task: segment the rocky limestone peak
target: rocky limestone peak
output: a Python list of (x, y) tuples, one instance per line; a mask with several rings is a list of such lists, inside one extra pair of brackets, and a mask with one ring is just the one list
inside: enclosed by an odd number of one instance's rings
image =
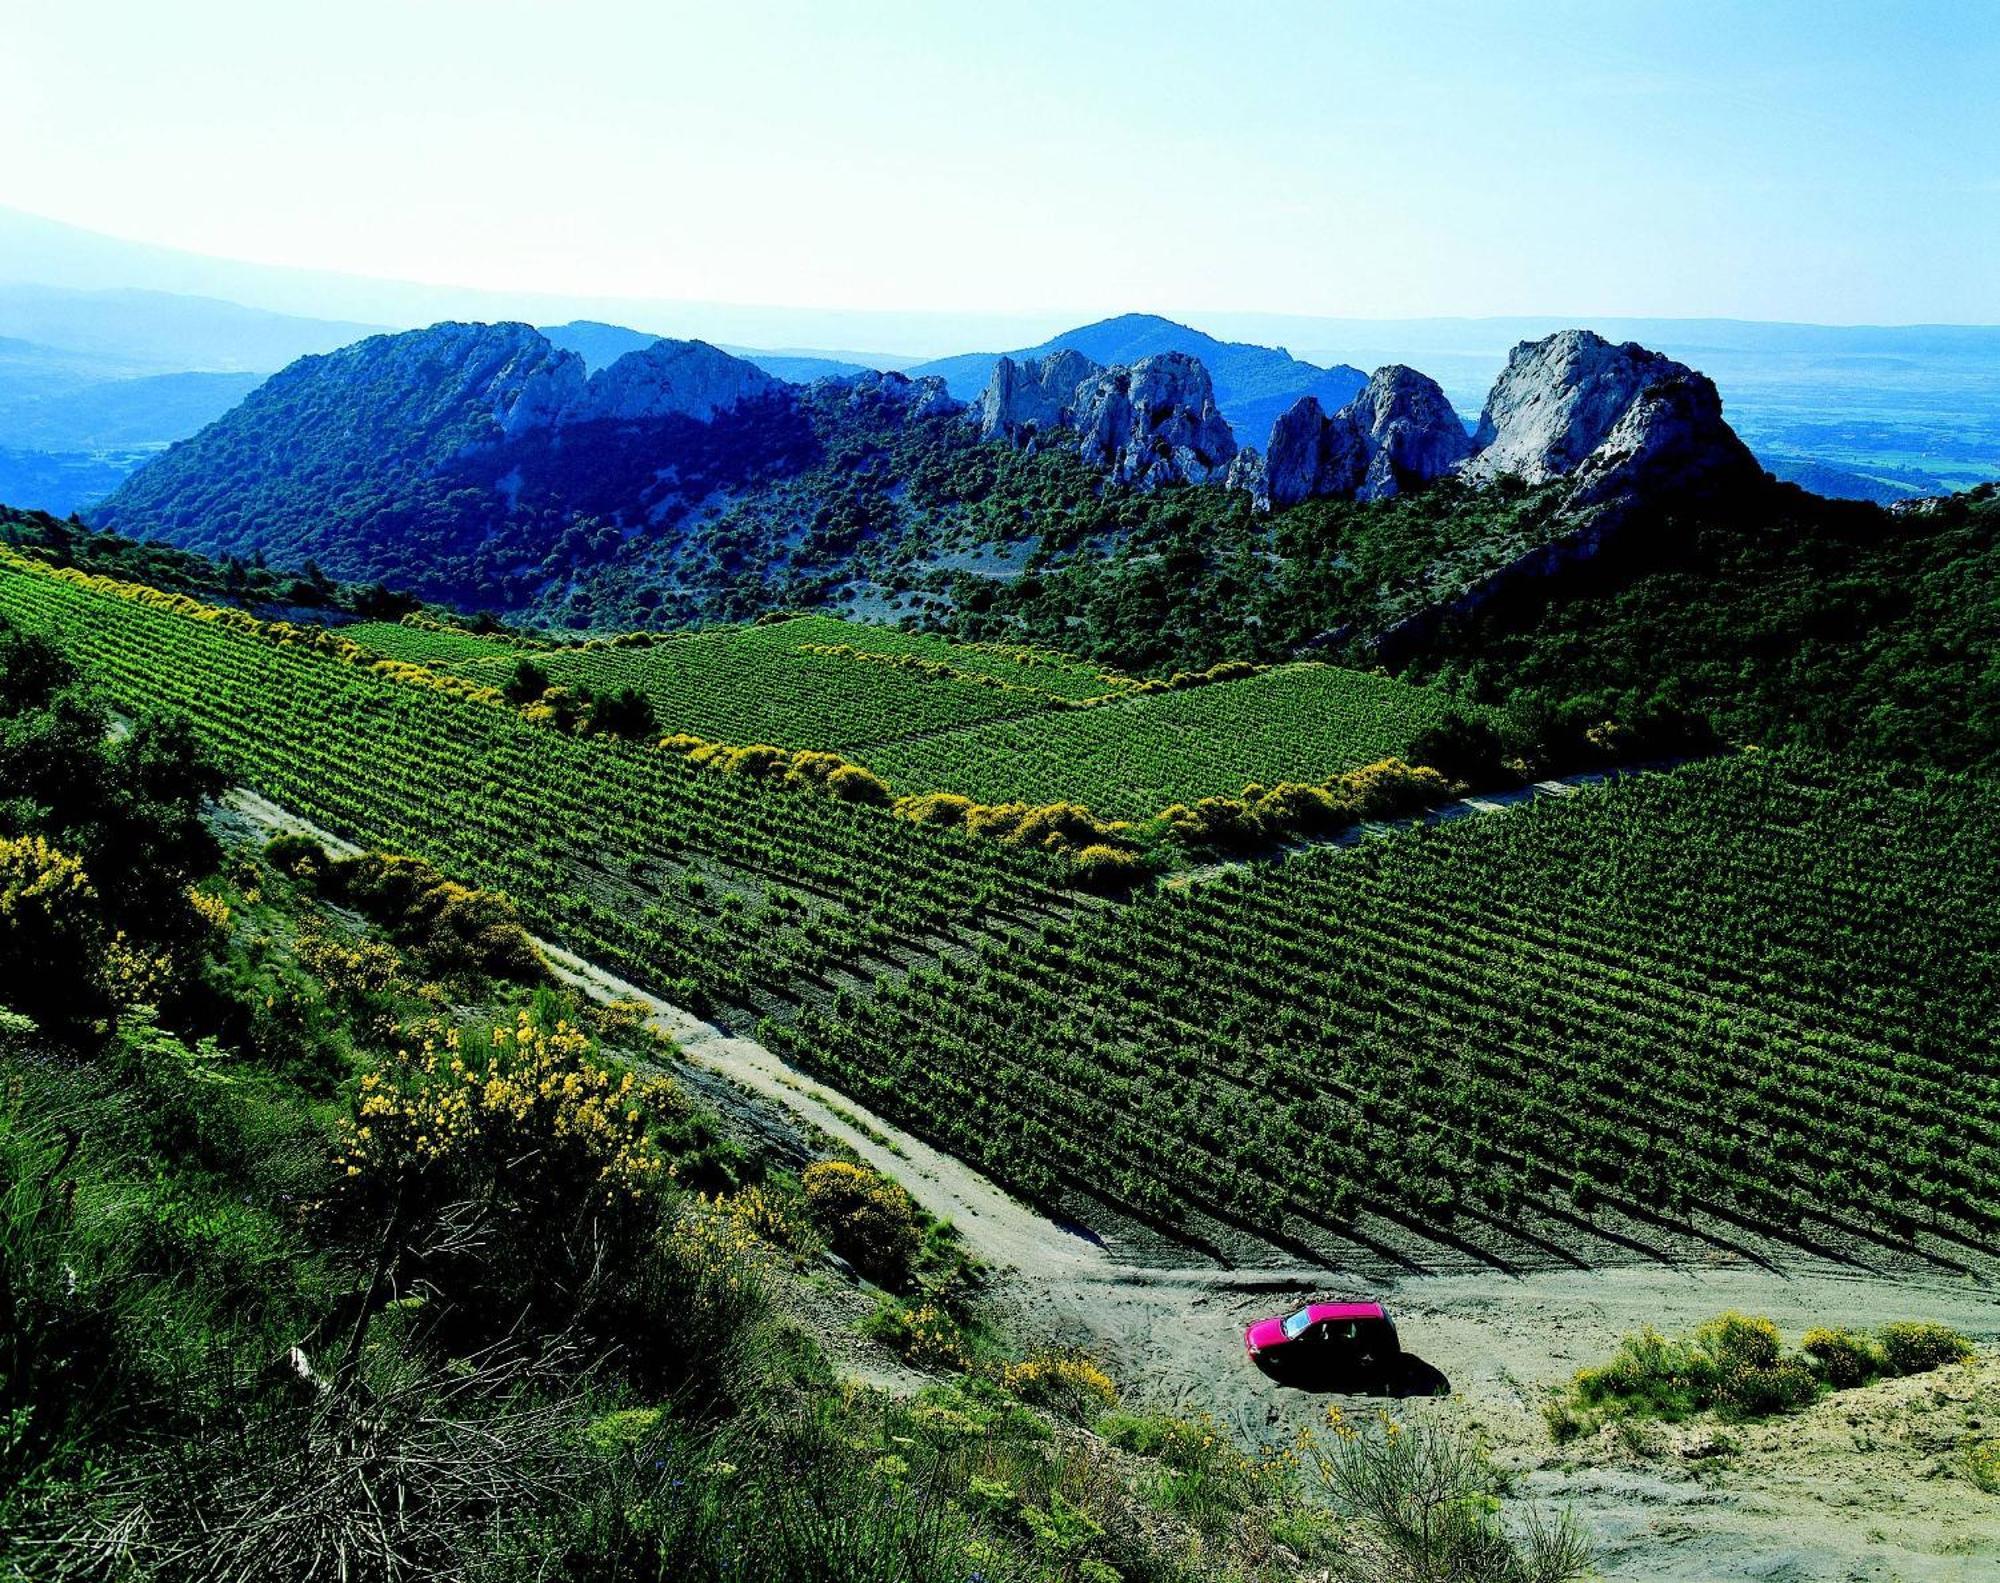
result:
[(1384, 499), (1438, 478), (1464, 460), (1473, 450), (1472, 438), (1437, 382), (1406, 365), (1389, 365), (1375, 371), (1362, 391), (1335, 418), (1351, 428), (1366, 458), (1364, 474), (1356, 490), (1356, 499)]
[(748, 361), (734, 357), (703, 341), (661, 339), (642, 349), (628, 352), (590, 377), (586, 388), (558, 414), (560, 422), (615, 421), (627, 422), (678, 415), (709, 421), (718, 413), (782, 389), (781, 383)]
[(901, 372), (873, 370), (839, 379), (829, 379), (819, 383), (828, 388), (845, 388), (849, 406), (859, 406), (870, 401), (876, 401), (901, 410), (903, 418), (912, 419), (955, 413), (964, 409), (964, 404), (952, 397), (943, 376), (929, 375), (914, 380)]
[(1571, 474), (1607, 438), (1646, 388), (1661, 381), (1692, 374), (1684, 365), (1632, 342), (1616, 345), (1588, 330), (1570, 329), (1539, 340), (1517, 344), (1487, 398), (1474, 439), (1474, 456), (1465, 464), (1465, 475), (1479, 482), (1510, 473), (1536, 484)]
[(1762, 466), (1724, 419), (1720, 395), (1709, 377), (1677, 365), (1640, 392), (1601, 442), (1575, 471), (1568, 509), (1573, 513), (1596, 513), (1662, 499), (1684, 499), (1754, 482), (1762, 476)]
[(1196, 358), (1180, 352), (1161, 352), (1125, 368), (1104, 369), (1075, 389), (1073, 426), (1078, 434), (1079, 451), (1085, 462), (1107, 472), (1118, 481), (1142, 488), (1222, 478), (1237, 451), (1233, 432), (1216, 405), (1208, 372)]
[(982, 439), (1005, 439), (1016, 443), (1070, 426), (1071, 409), (1079, 386), (1103, 371), (1100, 365), (1072, 349), (1061, 348), (1036, 361), (1020, 363), (1005, 355), (997, 359), (987, 385), (969, 414)]
[(584, 386), (584, 364), (575, 354), (555, 348), (528, 324), (509, 322), (487, 324), (449, 321), (406, 332), (371, 337), (322, 357), (303, 358), (273, 378), (291, 384), (319, 382), (331, 387), (350, 382), (383, 392), (419, 427), (435, 416), (475, 409), (487, 412), (502, 434), (510, 436), (545, 422)]
[(1252, 491), (1259, 509), (1288, 506), (1310, 498), (1383, 499), (1439, 477), (1465, 458), (1472, 446), (1458, 415), (1433, 380), (1400, 364), (1379, 368), (1353, 400), (1329, 417), (1314, 397), (1302, 397), (1275, 422), (1261, 479), (1253, 481)]
[(1316, 397), (1304, 396), (1283, 413), (1273, 425), (1261, 479), (1252, 483), (1256, 506), (1264, 510), (1287, 507), (1312, 498), (1351, 497), (1365, 476), (1367, 462), (1354, 425), (1327, 416)]

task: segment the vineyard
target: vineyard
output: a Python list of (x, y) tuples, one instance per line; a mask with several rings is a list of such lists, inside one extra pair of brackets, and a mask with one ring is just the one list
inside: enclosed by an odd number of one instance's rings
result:
[(1100, 1197), (1169, 1221), (1196, 1204), (1237, 1225), (1322, 1247), (1339, 1234), (1522, 1253), (1605, 1234), (1642, 1243), (1660, 1227), (1730, 1226), (1810, 1244), (1878, 1240), (1994, 1250), (2000, 1184), (2000, 821), (1988, 786), (1976, 780), (1893, 778), (1793, 756), (1712, 761), (1496, 816), (1422, 829), (1351, 852), (1319, 852), (1205, 886), (1163, 890), (1081, 927), (1050, 923), (1034, 952), (1000, 941), (864, 997), (852, 995), (769, 1034), (790, 1057), (1022, 1188), (1058, 1200)]
[(714, 774), (647, 746), (569, 737), (522, 722), (512, 710), (328, 658), (306, 644), (281, 642), (134, 597), (134, 585), (90, 583), (0, 555), (0, 616), (57, 638), (126, 709), (168, 708), (188, 717), (235, 778), (344, 837), (429, 860), (462, 881), (510, 893), (536, 928), (701, 1010), (744, 1009), (782, 1012), (847, 982), (866, 983), (954, 940), (1058, 918), (1070, 904), (1048, 885), (1055, 863), (819, 796)]
[(854, 757), (903, 793), (949, 792), (987, 803), (1080, 801), (1105, 817), (1145, 818), (1173, 803), (1240, 793), (1248, 783), (1323, 782), (1346, 769), (1403, 753), (1447, 708), (1441, 695), (1382, 676), (1317, 664), (1296, 664), (1216, 683), (1140, 692), (1135, 680), (1041, 651), (966, 644), (823, 617), (686, 635), (523, 650), (515, 641), (379, 622), (348, 628), (342, 634), (390, 657), (422, 663), (490, 685), (503, 685), (525, 654), (557, 684), (603, 693), (633, 685), (649, 697), (662, 728), (719, 741), (832, 750)]
[(958, 793), (983, 802), (1076, 800), (1109, 817), (1144, 818), (1173, 803), (1241, 793), (1247, 783), (1322, 782), (1349, 768), (1407, 752), (1413, 739), (1440, 719), (1448, 703), (1441, 695), (1379, 675), (1315, 664), (1298, 664), (1215, 685), (1115, 701), (1092, 709), (992, 724), (871, 746), (863, 757), (895, 786)]
[(555, 684), (603, 693), (632, 685), (648, 697), (663, 729), (737, 743), (765, 742), (790, 749), (850, 750), (874, 742), (1049, 711), (1059, 701), (1101, 696), (1131, 684), (1053, 656), (970, 646), (818, 616), (756, 626), (733, 627), (678, 636), (538, 649), (472, 634), (372, 622), (343, 633), (390, 657), (426, 664), (491, 685), (503, 685), (523, 658), (530, 658)]
[[(535, 929), (671, 998), (732, 1020), (763, 1017), (767, 1041), (800, 1065), (1025, 1192), (1059, 1202), (1100, 1200), (1160, 1222), (1196, 1215), (1314, 1248), (1460, 1249), (1506, 1257), (1663, 1234), (1993, 1249), (2000, 1114), (2000, 821), (1983, 780), (1859, 771), (1793, 752), (1712, 761), (1339, 851), (1325, 850), (1105, 906), (1065, 894), (1055, 862), (784, 786), (708, 771), (651, 746), (550, 732), (442, 674), (338, 658), (308, 635), (0, 555), (0, 616), (59, 637), (124, 707), (180, 711), (243, 782), (348, 838), (426, 858), (461, 880), (512, 894)], [(1240, 688), (1320, 687), (1325, 716), (1355, 678), (1314, 667), (1038, 718), (1052, 728), (1146, 711), (1192, 711), (1257, 774), (1256, 742), (1229, 700)], [(560, 652), (582, 664), (660, 659), (702, 639)], [(820, 655), (871, 675), (900, 668)]]

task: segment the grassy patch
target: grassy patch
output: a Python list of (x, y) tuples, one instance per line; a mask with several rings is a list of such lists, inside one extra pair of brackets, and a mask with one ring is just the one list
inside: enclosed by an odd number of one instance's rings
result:
[(1651, 1328), (1625, 1338), (1608, 1363), (1579, 1371), (1567, 1389), (1548, 1403), (1545, 1413), (1553, 1435), (1561, 1442), (1607, 1425), (1648, 1419), (1673, 1423), (1711, 1412), (1727, 1420), (1757, 1419), (1799, 1410), (1830, 1390), (1854, 1388), (1886, 1376), (1924, 1373), (1970, 1357), (1971, 1343), (1950, 1327), (1926, 1322), (1900, 1322), (1884, 1326), (1871, 1337), (1848, 1329), (1809, 1329), (1798, 1352), (1785, 1352), (1777, 1326), (1770, 1319), (1728, 1312), (1682, 1336), (1666, 1336)]

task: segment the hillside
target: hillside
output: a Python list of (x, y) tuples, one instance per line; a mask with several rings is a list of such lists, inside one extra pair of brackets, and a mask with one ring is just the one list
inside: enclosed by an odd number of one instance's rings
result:
[[(1435, 386), (1411, 369), (1380, 369), (1350, 403), (1329, 412), (1311, 395), (1296, 400), (1263, 457), (1235, 451), (1203, 365), (1171, 351), (1105, 368), (1070, 350), (1033, 365), (1002, 361), (978, 406), (961, 414), (937, 378), (871, 373), (796, 389), (702, 342), (649, 341), (596, 370), (525, 326), (437, 326), (296, 364), (203, 434), (157, 460), (94, 514), (100, 526), (297, 569), (310, 559), (338, 578), (383, 581), (425, 597), (550, 625), (609, 628), (748, 618), (770, 608), (828, 607), (852, 614), (983, 618), (1075, 568), (1116, 577), (1136, 545), (1142, 558), (1202, 521), (1194, 552), (1215, 571), (1223, 548), (1286, 568), (1322, 552), (1304, 533), (1328, 499), (1392, 508), (1359, 518), (1381, 550), (1335, 556), (1346, 584), (1338, 603), (1317, 602), (1296, 643), (1345, 627), (1374, 631), (1412, 617), (1545, 550), (1549, 564), (1588, 554), (1627, 516), (1673, 498), (1756, 489), (1755, 467), (1727, 427), (1712, 385), (1678, 363), (1575, 333), (1520, 347), (1478, 441), (1466, 436)], [(1129, 667), (1173, 662), (1195, 636), (1184, 632)], [(1075, 648), (1076, 631), (1035, 631), (1041, 647)], [(1515, 469), (1547, 485), (1520, 496)], [(1490, 486), (1453, 493), (1459, 472)]]
[[(1439, 692), (1319, 664), (1142, 687), (1085, 659), (803, 617), (718, 632), (576, 640), (382, 616), (334, 629), (290, 624), (40, 559), (58, 547), (108, 570), (263, 598), (280, 577), (32, 522), (0, 557), (0, 622), (59, 641), (142, 746), (108, 748), (105, 716), (53, 710), (94, 753), (125, 754), (186, 818), (224, 780), (246, 788), (208, 816), (229, 847), (116, 846), (185, 864), (141, 885), (91, 825), (57, 831), (112, 874), (127, 933), (0, 928), (4, 989), (0, 1065), (16, 1098), (0, 1125), (29, 1185), (69, 1172), (15, 1286), (105, 1338), (65, 1364), (121, 1408), (17, 1437), (10, 1455), (34, 1474), (0, 1544), (81, 1533), (166, 1577), (169, 1541), (208, 1555), (312, 1453), (445, 1457), (389, 1510), (337, 1483), (314, 1510), (410, 1555), (490, 1542), (489, 1502), (505, 1501), (536, 1565), (611, 1537), (649, 1557), (758, 1559), (762, 1577), (821, 1576), (833, 1538), (917, 1504), (941, 1558), (923, 1583), (961, 1583), (969, 1545), (988, 1574), (1057, 1583), (1078, 1555), (1123, 1576), (1289, 1583), (1381, 1543), (1363, 1518), (1329, 1519), (1318, 1429), (1368, 1478), (1399, 1478), (1398, 1446), (1435, 1447), (1469, 1511), (1516, 1511), (1482, 1444), (1538, 1469), (1641, 1573), (1657, 1547), (1631, 1537), (1615, 1491), (1564, 1474), (1533, 1411), (1580, 1344), (1766, 1299), (1776, 1269), (1795, 1325), (1945, 1316), (1985, 1337), (1977, 1276), (2000, 1261), (1994, 1162), (2000, 838), (1990, 780), (1790, 748), (1447, 806), (1372, 802), (1423, 772), (1273, 789), (1255, 813), (1341, 791), (1370, 826), (1218, 848), (1149, 828), (1146, 864), (1105, 888), (1053, 835), (1076, 810), (937, 818), (938, 798), (893, 799), (858, 762), (907, 790), (965, 772), (977, 794), (1082, 797), (1109, 812), (1370, 757), (1439, 716)], [(1361, 1429), (1245, 1359), (1241, 1327), (1312, 1292), (1388, 1291), (1420, 1399), (1382, 1404), (1398, 1428)], [(1412, 542), (1472, 499), (1527, 514), (1560, 507), (1562, 479), (1534, 491), (1434, 490), (1257, 516), (1239, 492), (1231, 521), (1392, 523)], [(633, 688), (658, 716), (628, 735), (563, 695)], [(657, 737), (682, 721), (811, 748), (867, 739), (852, 757)], [(1059, 483), (1057, 460), (973, 443), (950, 455)], [(1740, 1557), (1746, 1517), (1709, 1501), (1700, 1554)], [(13, 665), (0, 632), (0, 710), (51, 669)], [(1420, 1396), (1449, 1386), (1477, 1405), (1477, 1432)], [(1911, 1438), (1974, 1420), (1972, 1406), (1897, 1422)], [(39, 737), (10, 723), (3, 749), (40, 776)], [(77, 983), (106, 999), (111, 1021), (72, 1027)], [(691, 1488), (721, 1516), (690, 1533), (671, 1524)], [(0, 820), (61, 820), (63, 803), (29, 797)], [(1065, 1514), (1060, 1562), (1027, 1507)], [(1794, 1402), (1838, 1387), (1792, 1364)], [(213, 760), (187, 791), (167, 750)], [(1599, 751), (1633, 750), (1624, 729), (1593, 721)], [(1976, 500), (1930, 525), (1977, 534)], [(1956, 1402), (1957, 1374), (1938, 1370), (1924, 1402)], [(774, 1562), (759, 1546), (796, 1521), (795, 1546)], [(512, 694), (526, 660), (549, 689)], [(956, 1236), (915, 1204), (952, 1205)], [(1188, 1468), (1215, 1485), (1190, 1511)]]
[[(625, 512), (642, 521), (771, 469), (790, 470), (809, 438), (784, 407), (753, 417), (737, 409), (777, 387), (762, 371), (698, 343), (654, 341), (587, 376), (579, 355), (556, 348), (527, 325), (444, 325), (403, 336), (373, 338), (323, 358), (301, 360), (267, 382), (224, 420), (152, 464), (94, 514), (101, 525), (219, 554), (259, 555), (292, 568), (314, 559), (335, 577), (387, 580), (421, 594), (507, 606), (514, 585), (538, 594), (567, 568), (604, 556), (620, 534), (603, 520)], [(662, 479), (661, 454), (678, 455), (678, 472)]]
[(1153, 314), (1127, 314), (1058, 334), (1037, 345), (1006, 354), (967, 354), (918, 364), (904, 370), (911, 378), (939, 375), (956, 398), (969, 401), (978, 397), (1000, 355), (1027, 363), (1067, 347), (1102, 365), (1129, 365), (1164, 352), (1180, 352), (1200, 360), (1214, 381), (1216, 398), (1240, 445), (1263, 447), (1276, 419), (1303, 396), (1315, 396), (1329, 411), (1343, 405), (1359, 391), (1366, 378), (1362, 371), (1345, 365), (1323, 367), (1300, 361), (1280, 348), (1225, 341)]

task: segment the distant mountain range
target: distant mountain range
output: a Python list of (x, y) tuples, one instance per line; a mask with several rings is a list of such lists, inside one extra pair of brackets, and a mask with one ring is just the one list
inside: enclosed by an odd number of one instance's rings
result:
[[(1672, 359), (1575, 330), (1516, 350), (1471, 435), (1436, 384), (1410, 368), (1386, 367), (1332, 410), (1314, 393), (1293, 394), (1265, 454), (1236, 444), (1206, 365), (1186, 351), (1144, 349), (1191, 332), (1162, 321), (1128, 319), (1089, 328), (1084, 340), (1134, 362), (1103, 364), (1067, 345), (1023, 363), (999, 356), (974, 406), (953, 398), (942, 375), (866, 372), (798, 387), (704, 342), (647, 337), (613, 326), (443, 323), (300, 359), (260, 385), (227, 415), (139, 471), (91, 513), (97, 526), (186, 548), (398, 587), (468, 609), (492, 608), (584, 625), (643, 614), (686, 621), (838, 599), (858, 583), (904, 582), (980, 542), (1022, 559), (1081, 514), (1101, 550), (1190, 510), (1231, 520), (1323, 502), (1385, 503), (1438, 485), (1505, 500), (1542, 490), (1537, 528), (1485, 572), (1532, 548), (1550, 561), (1589, 552), (1613, 526), (1646, 510), (1762, 488), (1762, 472), (1726, 425), (1713, 383)], [(1276, 379), (1306, 366), (1214, 342), (1224, 356)], [(1454, 552), (1457, 581), (1475, 563)]]
[[(719, 349), (749, 361), (775, 378), (794, 384), (808, 384), (817, 379), (849, 377), (867, 372), (902, 368), (906, 360), (857, 357), (825, 352), (770, 351), (727, 345)], [(630, 352), (644, 349), (664, 337), (596, 321), (582, 320), (541, 328), (542, 335), (558, 348), (577, 352), (592, 373)]]
[[(1060, 331), (1056, 315), (797, 310), (733, 305), (506, 295), (256, 265), (126, 241), (0, 208), (0, 449), (37, 459), (0, 470), (0, 499), (63, 512), (88, 504), (151, 455), (226, 411), (252, 376), (357, 340), (381, 326), (411, 326), (444, 318), (533, 319), (593, 370), (664, 332), (701, 336), (779, 379), (801, 384), (869, 369), (937, 373), (960, 400), (976, 396), (998, 353), (956, 353), (965, 345), (1015, 346), (1017, 362), (1066, 346), (1110, 367), (1171, 350), (1195, 356), (1210, 371), (1218, 404), (1241, 444), (1265, 447), (1273, 419), (1301, 394), (1313, 394), (1330, 413), (1352, 398), (1365, 370), (1410, 363), (1434, 377), (1468, 423), (1515, 345), (1578, 322), (1616, 342), (1634, 339), (1711, 374), (1728, 402), (1733, 424), (1771, 470), (1827, 493), (1884, 501), (1947, 492), (2000, 476), (2000, 326), (1837, 327), (1719, 320), (1549, 317), (1377, 320), (1229, 313), (1204, 314), (1201, 330), (1153, 314), (1130, 314)], [(232, 378), (179, 378), (113, 391), (113, 383), (167, 375), (228, 375)]]

